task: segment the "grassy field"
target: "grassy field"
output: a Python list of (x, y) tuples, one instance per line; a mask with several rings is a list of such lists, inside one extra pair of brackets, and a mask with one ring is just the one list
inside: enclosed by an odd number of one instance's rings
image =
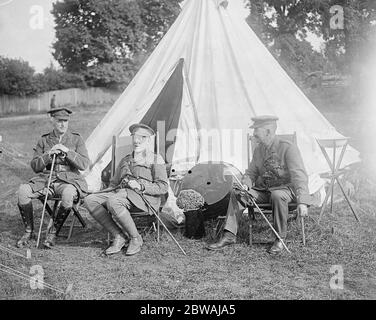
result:
[[(358, 211), (361, 221), (359, 225), (344, 202), (335, 203), (333, 215), (326, 213), (320, 225), (316, 224), (318, 209), (310, 210), (311, 217), (306, 221), (307, 245), (302, 246), (300, 228), (296, 220), (291, 219), (287, 239), (291, 254), (285, 252), (277, 257), (271, 257), (266, 253), (267, 245), (246, 245), (246, 222), (242, 226), (238, 243), (221, 252), (211, 252), (204, 249), (205, 242), (213, 241), (214, 223), (207, 222), (207, 236), (201, 240), (190, 240), (183, 237), (179, 230), (174, 233), (187, 255), (183, 255), (166, 233), (162, 233), (161, 243), (156, 242), (154, 233), (145, 234), (143, 250), (135, 256), (129, 257), (122, 254), (111, 257), (103, 257), (99, 254), (106, 246), (106, 233), (90, 224), (88, 229), (75, 228), (73, 236), (69, 241), (62, 236), (54, 250), (36, 250), (34, 245), (31, 249), (31, 258), (27, 259), (16, 254), (26, 255), (26, 251), (17, 249), (14, 245), (23, 229), (16, 205), (16, 191), (19, 184), (34, 175), (28, 165), (34, 144), (41, 134), (48, 132), (50, 126), (44, 114), (35, 116), (0, 119), (0, 133), (4, 152), (0, 156), (0, 270), (10, 268), (26, 275), (34, 275), (33, 270), (43, 270), (45, 282), (62, 292), (47, 288), (33, 290), (29, 280), (0, 271), (0, 299), (220, 299), (376, 299), (375, 247), (376, 243), (376, 219), (374, 211), (373, 185), (363, 184), (357, 187), (356, 201), (362, 209)], [(77, 130), (86, 138), (108, 110), (109, 106), (75, 108), (75, 115), (70, 124), (71, 130)], [(353, 109), (347, 111), (321, 106), (323, 114), (346, 135), (354, 136), (353, 121), (360, 116)], [(254, 237), (272, 240), (271, 234), (260, 219)], [(338, 270), (343, 271), (344, 280), (343, 289), (336, 287), (335, 277)], [(39, 226), (41, 204), (36, 204), (36, 217), (35, 226)], [(68, 294), (62, 294), (71, 284), (71, 289)]]

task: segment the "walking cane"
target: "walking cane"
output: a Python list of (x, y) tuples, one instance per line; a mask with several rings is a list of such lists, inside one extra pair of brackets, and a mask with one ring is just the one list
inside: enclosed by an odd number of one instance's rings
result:
[(304, 217), (303, 216), (299, 217), (301, 218), (302, 234), (303, 240), (303, 245), (304, 245), (306, 244), (305, 233)]
[(177, 245), (181, 251), (182, 251), (184, 255), (186, 255), (185, 251), (183, 249), (179, 244), (177, 241), (160, 218), (158, 215), (158, 214), (154, 208), (153, 208), (149, 202), (139, 190), (140, 189), (136, 189), (134, 190), (138, 193), (145, 203), (156, 217), (168, 233), (173, 240)]
[(290, 253), (292, 252), (287, 248), (287, 247), (282, 239), (279, 235), (277, 231), (275, 230), (261, 210), (253, 198), (251, 194), (249, 194), (237, 177), (231, 171), (232, 176), (236, 179), (239, 185), (242, 189), (242, 190), (248, 194), (250, 199), (251, 199), (252, 203), (257, 209), (261, 215), (267, 223), (273, 232), (276, 236), (281, 242), (285, 249)]
[[(53, 156), (52, 162), (51, 164), (50, 173), (47, 185), (47, 189), (45, 198), (43, 206), (41, 220), (38, 234), (36, 247), (38, 248), (39, 246), (41, 232), (43, 224), (45, 211), (49, 193), (49, 189), (52, 177), (53, 170), (56, 157), (56, 152)], [(62, 136), (60, 136), (59, 141), (60, 144), (61, 140)]]

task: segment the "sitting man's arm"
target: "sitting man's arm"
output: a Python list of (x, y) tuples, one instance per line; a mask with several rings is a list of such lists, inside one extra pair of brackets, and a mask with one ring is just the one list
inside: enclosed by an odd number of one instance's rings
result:
[(152, 171), (153, 181), (142, 180), (140, 183), (141, 187), (141, 191), (145, 194), (150, 195), (165, 195), (168, 191), (168, 182), (167, 171), (165, 163), (162, 157), (158, 154), (154, 163), (152, 167)]
[(63, 151), (66, 153), (66, 160), (67, 160), (69, 164), (73, 166), (79, 170), (84, 170), (88, 167), (90, 162), (87, 149), (85, 143), (82, 138), (79, 134), (73, 133), (74, 136), (76, 140), (76, 143), (75, 150), (70, 149), (66, 148), (67, 150)]
[(118, 186), (119, 186), (122, 181), (122, 175), (123, 169), (125, 169), (130, 172), (129, 167), (126, 161), (126, 157), (124, 157), (120, 162), (116, 169), (115, 170), (113, 177), (110, 180), (108, 188), (114, 188)]
[(306, 216), (308, 213), (307, 206), (311, 204), (311, 196), (309, 195), (308, 184), (308, 176), (304, 167), (303, 161), (299, 151), (295, 145), (291, 145), (288, 150), (286, 154), (286, 161), (289, 171), (292, 183), (295, 193), (298, 206), (298, 213), (302, 216)]
[(45, 145), (43, 139), (40, 139), (34, 149), (34, 153), (33, 158), (30, 163), (31, 167), (35, 173), (43, 172), (47, 165), (51, 163), (52, 161), (51, 157), (49, 152), (45, 150)]

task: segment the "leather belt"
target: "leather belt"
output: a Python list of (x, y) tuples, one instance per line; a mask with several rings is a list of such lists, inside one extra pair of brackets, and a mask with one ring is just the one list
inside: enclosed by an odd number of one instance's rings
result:
[(69, 165), (65, 165), (57, 164), (54, 167), (54, 172), (67, 172), (71, 171), (71, 169)]

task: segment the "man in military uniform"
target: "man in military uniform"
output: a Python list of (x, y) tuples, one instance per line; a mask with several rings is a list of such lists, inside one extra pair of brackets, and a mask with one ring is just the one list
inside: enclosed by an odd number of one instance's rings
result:
[[(275, 134), (277, 126), (276, 122), (278, 118), (274, 116), (259, 116), (252, 118), (254, 123), (250, 128), (254, 129), (253, 137), (257, 140), (258, 144), (254, 151), (250, 167), (246, 171), (242, 179), (242, 183), (255, 200), (257, 202), (263, 203), (270, 202), (272, 205), (274, 223), (274, 227), (282, 239), (286, 238), (288, 211), (288, 203), (295, 200), (298, 204), (297, 209), (300, 216), (306, 216), (308, 212), (307, 206), (312, 202), (308, 190), (308, 177), (301, 156), (297, 147), (291, 142), (279, 139)], [(238, 219), (240, 218), (245, 206), (237, 191), (233, 191), (230, 197), (230, 201), (228, 207), (223, 237), (216, 243), (209, 245), (207, 248), (211, 250), (217, 250), (236, 242), (236, 237), (238, 226)], [(283, 249), (282, 242), (277, 238), (269, 250), (269, 254), (279, 254)]]
[[(18, 205), (25, 227), (25, 233), (17, 243), (18, 248), (27, 245), (29, 240), (34, 237), (33, 208), (32, 199), (42, 196), (49, 192), (61, 197), (61, 205), (53, 221), (53, 225), (49, 230), (43, 246), (50, 248), (55, 244), (56, 236), (70, 212), (75, 198), (84, 194), (87, 190), (87, 185), (79, 170), (84, 170), (88, 167), (89, 163), (88, 153), (84, 142), (81, 136), (77, 133), (68, 130), (69, 115), (73, 112), (68, 108), (56, 108), (48, 111), (51, 117), (51, 121), (53, 125), (53, 130), (46, 134), (42, 135), (34, 149), (34, 154), (31, 164), (32, 170), (40, 175), (33, 178), (26, 184), (22, 184), (19, 189), (18, 196)], [(54, 155), (56, 156), (50, 185), (50, 190), (46, 190), (49, 176)]]
[(113, 241), (111, 246), (105, 250), (105, 254), (109, 255), (117, 253), (125, 246), (128, 234), (131, 239), (125, 255), (133, 255), (139, 252), (143, 243), (142, 239), (131, 216), (131, 212), (134, 213), (142, 211), (152, 213), (147, 206), (139, 193), (142, 193), (145, 198), (157, 212), (161, 202), (161, 196), (168, 192), (168, 181), (166, 167), (163, 158), (148, 149), (150, 142), (150, 137), (155, 134), (152, 128), (143, 124), (133, 124), (129, 129), (132, 136), (132, 142), (133, 152), (125, 156), (120, 162), (110, 182), (109, 191), (90, 195), (85, 198), (85, 205), (94, 219), (104, 227), (113, 237)]

